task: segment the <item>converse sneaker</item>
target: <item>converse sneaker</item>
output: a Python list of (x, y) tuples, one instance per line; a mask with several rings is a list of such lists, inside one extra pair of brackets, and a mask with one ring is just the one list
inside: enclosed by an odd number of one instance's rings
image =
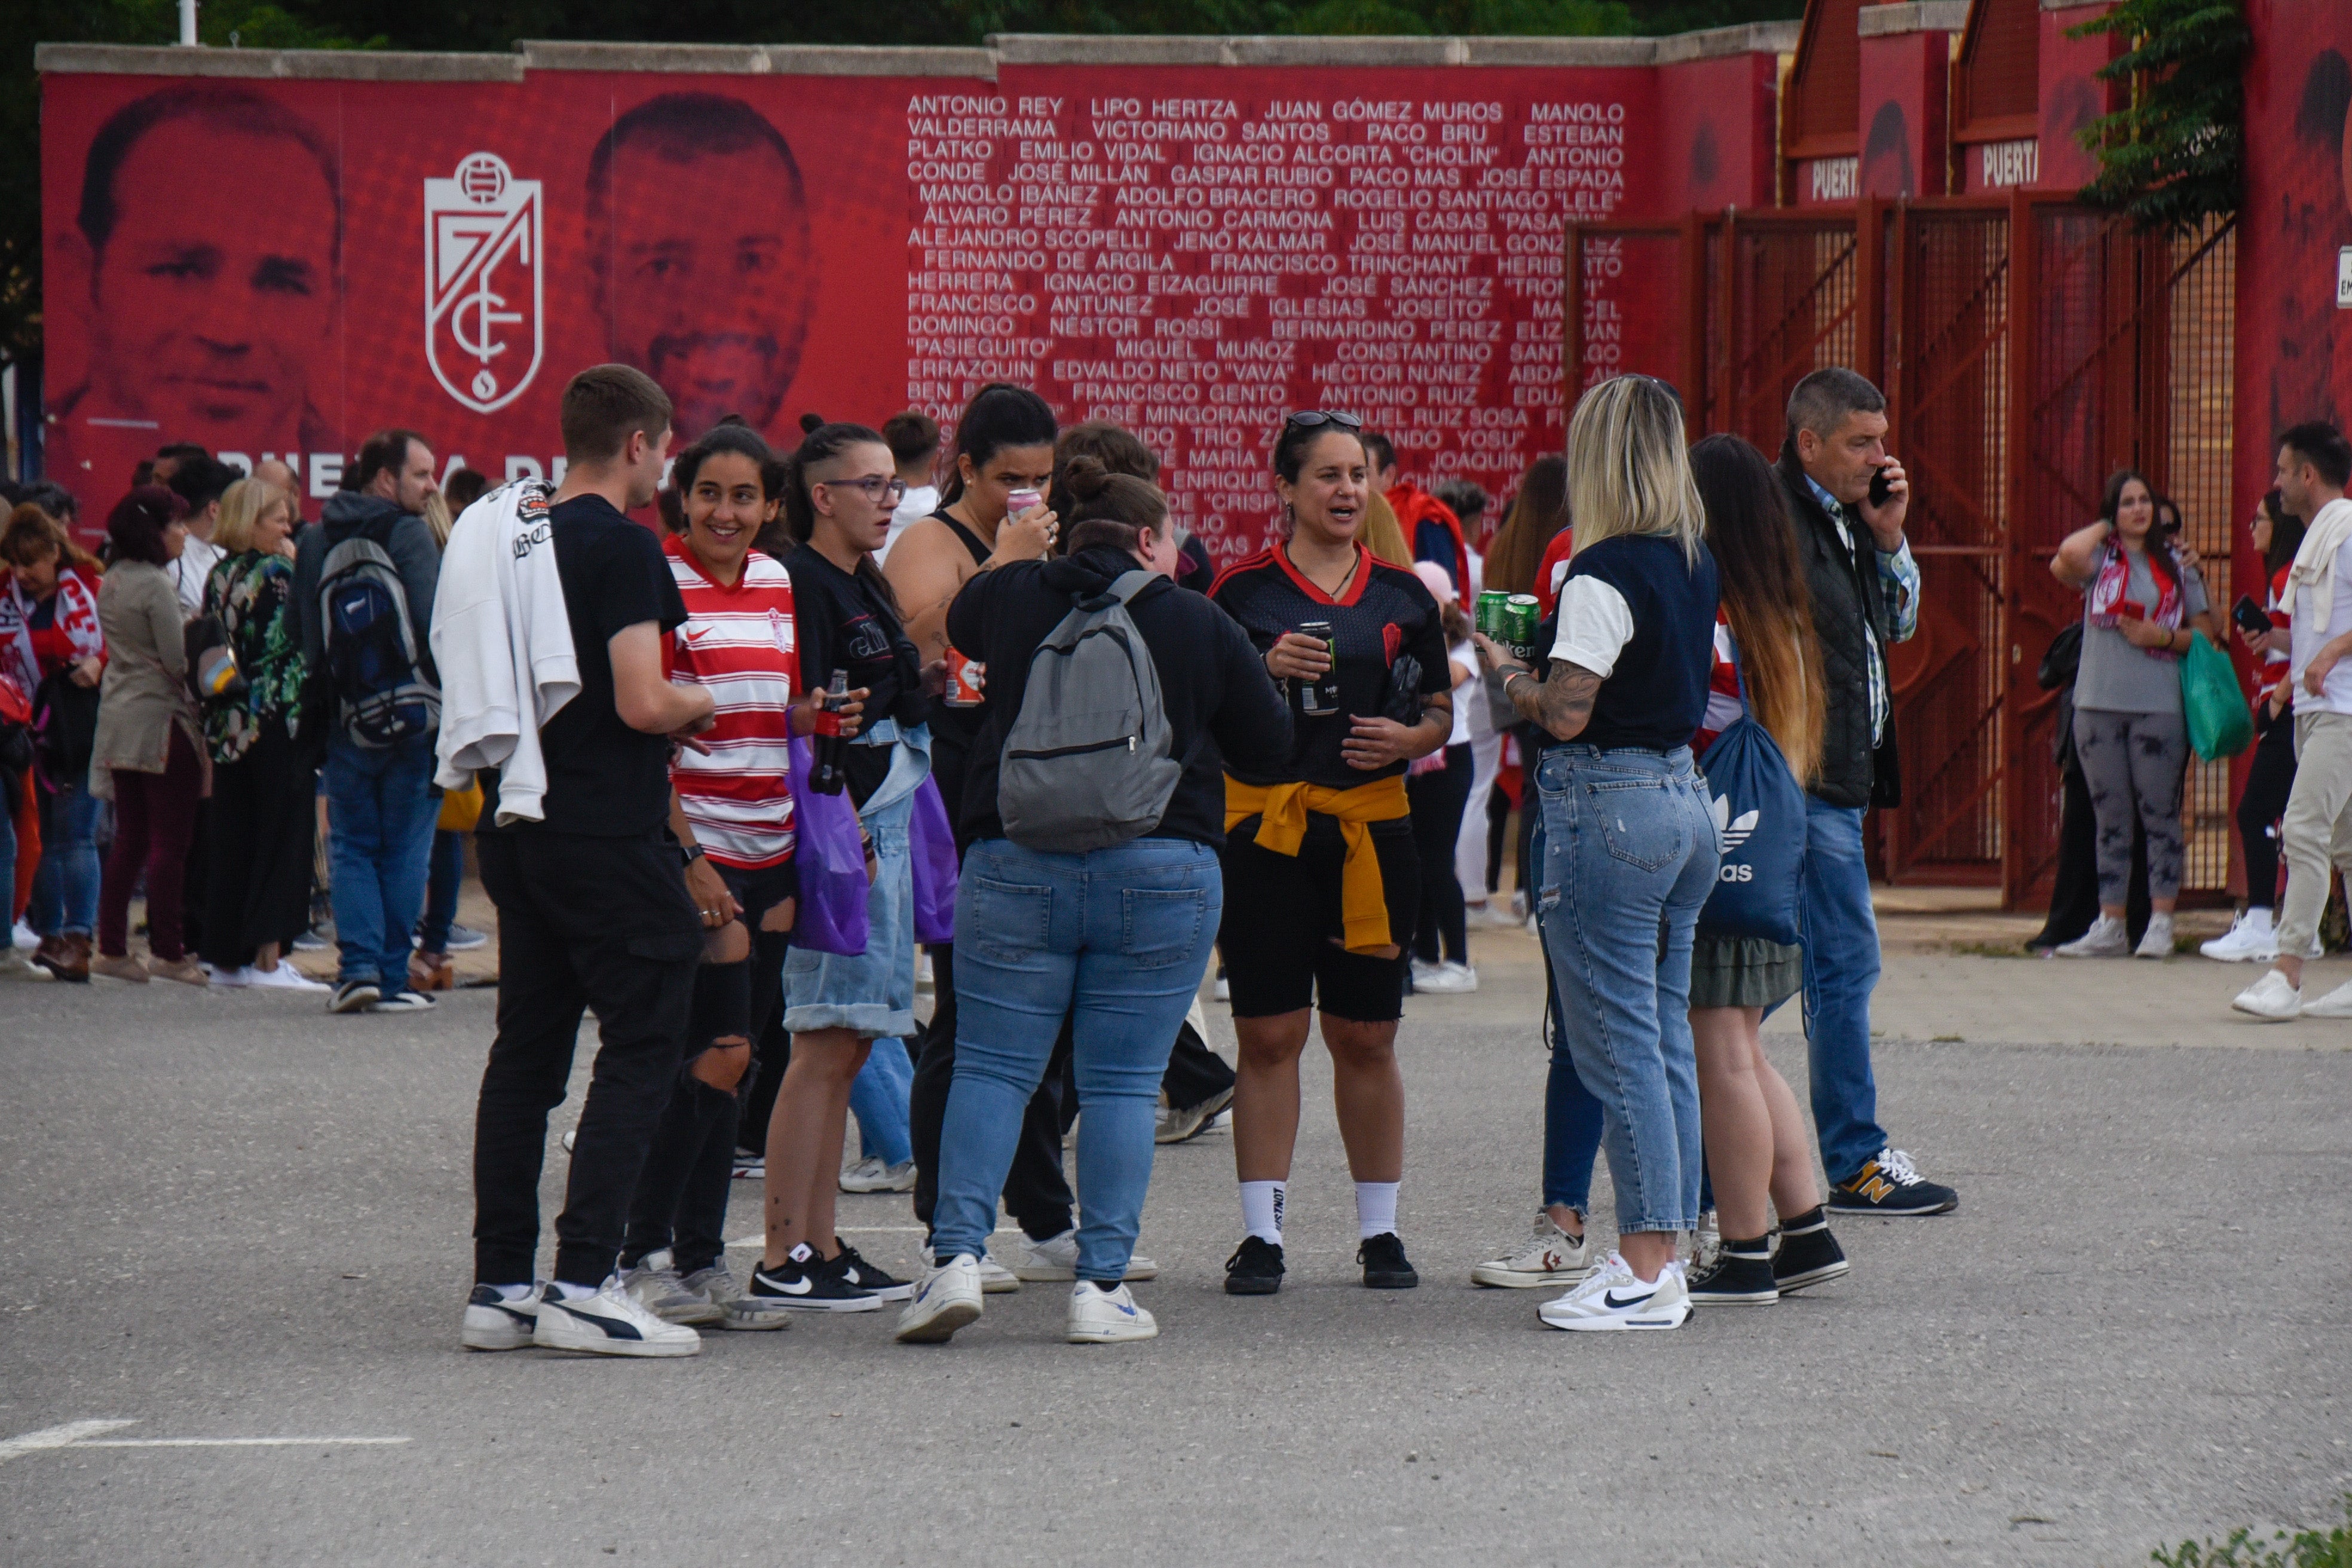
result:
[(539, 1300), (532, 1342), (540, 1347), (601, 1354), (645, 1357), (674, 1357), (698, 1354), (701, 1338), (691, 1327), (667, 1322), (654, 1315), (631, 1296), (615, 1272), (593, 1294), (567, 1300), (554, 1284), (546, 1288)]
[(835, 1239), (838, 1253), (824, 1264), (847, 1284), (868, 1292), (882, 1301), (902, 1301), (912, 1296), (913, 1285), (870, 1263), (836, 1236)]
[(1780, 1244), (1772, 1260), (1772, 1273), (1779, 1289), (1784, 1296), (1815, 1285), (1830, 1282), (1849, 1273), (1851, 1266), (1819, 1209), (1788, 1223), (1781, 1232)]
[(1065, 1337), (1071, 1343), (1109, 1343), (1145, 1340), (1156, 1337), (1159, 1331), (1154, 1316), (1136, 1304), (1125, 1283), (1108, 1290), (1092, 1280), (1074, 1283), (1070, 1293)]
[(1284, 1248), (1254, 1234), (1245, 1236), (1226, 1264), (1225, 1292), (1237, 1295), (1271, 1295), (1279, 1291), (1285, 1272)]
[(1689, 1267), (1692, 1277), (1712, 1265), (1723, 1247), (1717, 1209), (1709, 1208), (1702, 1212), (1694, 1237)]
[(912, 1159), (895, 1165), (889, 1164), (878, 1156), (867, 1156), (842, 1169), (838, 1177), (839, 1189), (846, 1193), (911, 1192), (916, 1183), (916, 1170)]
[(778, 1301), (793, 1310), (853, 1312), (879, 1310), (881, 1298), (844, 1279), (804, 1243), (793, 1247), (785, 1263), (772, 1268), (763, 1265), (754, 1270), (748, 1294)]
[(2202, 956), (2220, 962), (2273, 962), (2278, 955), (2277, 936), (2271, 910), (2249, 908), (2237, 916), (2227, 934), (2202, 942), (2199, 950)]
[(667, 1322), (695, 1325), (719, 1322), (725, 1313), (704, 1291), (686, 1286), (670, 1250), (665, 1247), (646, 1255), (622, 1273), (624, 1288), (645, 1308)]
[(1682, 1268), (1674, 1263), (1664, 1266), (1652, 1283), (1640, 1280), (1620, 1254), (1612, 1253), (1579, 1287), (1538, 1308), (1539, 1319), (1549, 1327), (1576, 1331), (1676, 1329), (1687, 1320), (1690, 1305)]
[(1589, 1237), (1570, 1237), (1546, 1212), (1536, 1216), (1532, 1236), (1511, 1252), (1475, 1266), (1470, 1274), (1475, 1284), (1494, 1288), (1523, 1289), (1579, 1283), (1589, 1272)]
[(1780, 1294), (1769, 1256), (1761, 1238), (1748, 1245), (1759, 1250), (1734, 1250), (1727, 1246), (1708, 1265), (1691, 1273), (1685, 1289), (1693, 1306), (1758, 1306), (1777, 1303)]
[(466, 1349), (492, 1352), (524, 1348), (533, 1343), (541, 1287), (535, 1284), (503, 1288), (488, 1284), (477, 1284), (469, 1296), (462, 1319), (461, 1342)]
[(1958, 1208), (1957, 1193), (1949, 1187), (1928, 1182), (1920, 1176), (1906, 1152), (1889, 1147), (1866, 1163), (1852, 1178), (1831, 1188), (1827, 1207), (1833, 1212), (1876, 1215), (1882, 1216), (1919, 1216), (1947, 1213)]
[(1417, 1272), (1409, 1262), (1399, 1237), (1391, 1231), (1360, 1241), (1357, 1260), (1362, 1268), (1362, 1283), (1368, 1289), (1404, 1289), (1416, 1288), (1420, 1282)]
[(992, 1249), (984, 1249), (979, 1259), (979, 1275), (983, 1294), (1006, 1294), (1019, 1292), (1022, 1283), (1020, 1278), (992, 1257)]
[(723, 1258), (709, 1267), (685, 1276), (681, 1283), (686, 1289), (700, 1293), (719, 1309), (719, 1326), (728, 1331), (761, 1331), (787, 1329), (794, 1310), (778, 1299), (751, 1296), (730, 1273)]
[(2053, 949), (2057, 955), (2071, 958), (2102, 958), (2125, 956), (2131, 951), (2126, 930), (2123, 921), (2102, 912), (2082, 937)]
[[(1075, 1281), (1078, 1250), (1074, 1229), (1040, 1242), (1024, 1237), (1012, 1270), (1018, 1280), (1040, 1282)], [(1139, 1254), (1131, 1254), (1122, 1278), (1128, 1281), (1147, 1281), (1157, 1278), (1160, 1269), (1155, 1261)]]
[(2234, 998), (2231, 1005), (2233, 1009), (2268, 1022), (2289, 1021), (2300, 1016), (2302, 1009), (2300, 988), (2287, 980), (2283, 972), (2273, 968)]
[(2339, 1019), (2352, 1018), (2352, 982), (2348, 982), (2316, 999), (2303, 1005), (2302, 1014), (2305, 1016)]
[(935, 1262), (924, 1270), (901, 1314), (895, 1338), (904, 1343), (940, 1343), (948, 1342), (958, 1330), (978, 1320), (983, 1309), (978, 1259), (967, 1252), (956, 1256), (943, 1264)]
[(2140, 959), (2161, 960), (2169, 958), (2174, 951), (2174, 924), (2172, 915), (2166, 911), (2152, 912), (2142, 939), (2135, 951), (2135, 956)]

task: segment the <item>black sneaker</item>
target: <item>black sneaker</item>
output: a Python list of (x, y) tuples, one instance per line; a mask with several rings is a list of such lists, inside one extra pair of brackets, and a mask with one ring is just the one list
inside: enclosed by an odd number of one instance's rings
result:
[(1818, 1220), (1800, 1230), (1784, 1230), (1771, 1266), (1778, 1289), (1785, 1295), (1841, 1278), (1850, 1272), (1850, 1264), (1824, 1220)]
[(1245, 1236), (1226, 1264), (1225, 1292), (1237, 1295), (1270, 1295), (1279, 1291), (1285, 1272), (1284, 1249), (1253, 1234)]
[(1690, 1301), (1696, 1306), (1758, 1306), (1776, 1303), (1780, 1295), (1770, 1258), (1758, 1253), (1735, 1253), (1726, 1248), (1711, 1263), (1688, 1278), (1686, 1289)]
[(1947, 1213), (1957, 1209), (1958, 1196), (1954, 1189), (1922, 1179), (1906, 1152), (1890, 1147), (1868, 1162), (1852, 1178), (1831, 1188), (1827, 1205), (1832, 1212), (1893, 1216), (1917, 1216)]
[(327, 1009), (332, 1014), (351, 1014), (369, 1011), (380, 1000), (382, 994), (380, 986), (373, 983), (355, 980), (339, 984), (331, 994)]
[(912, 1282), (897, 1278), (863, 1258), (856, 1249), (843, 1242), (836, 1236), (835, 1244), (841, 1249), (835, 1257), (824, 1262), (823, 1266), (849, 1286), (866, 1291), (881, 1301), (899, 1301), (910, 1299), (915, 1289)]
[(877, 1310), (882, 1304), (881, 1297), (843, 1279), (832, 1266), (817, 1258), (805, 1243), (796, 1247), (784, 1265), (772, 1268), (763, 1266), (754, 1270), (747, 1295), (775, 1300), (799, 1310), (842, 1312)]
[(1367, 1289), (1402, 1289), (1416, 1288), (1420, 1281), (1417, 1272), (1409, 1262), (1399, 1237), (1393, 1233), (1384, 1233), (1360, 1242), (1357, 1261), (1363, 1267), (1362, 1282)]

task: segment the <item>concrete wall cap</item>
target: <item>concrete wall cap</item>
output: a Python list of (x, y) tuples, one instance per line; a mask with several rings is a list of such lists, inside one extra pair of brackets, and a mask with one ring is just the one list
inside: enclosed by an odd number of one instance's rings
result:
[(1969, 7), (1967, 0), (1910, 0), (1906, 3), (1864, 5), (1858, 13), (1858, 30), (1861, 37), (1894, 36), (1920, 32), (1959, 32), (1965, 28)]
[(1651, 65), (1656, 60), (1660, 40), (1649, 37), (1478, 37), (1462, 38), (1465, 64), (1486, 67), (1613, 67)]
[(551, 70), (639, 71), (714, 74), (761, 74), (995, 78), (996, 56), (986, 48), (779, 45), (704, 45), (521, 39), (514, 49), (529, 68)]
[(1002, 65), (1094, 64), (1139, 66), (1230, 65), (1235, 63), (1228, 39), (1212, 36), (1003, 34), (988, 36), (987, 43)]
[(1655, 63), (1664, 65), (1749, 53), (1780, 54), (1792, 52), (1798, 46), (1801, 24), (1797, 19), (1757, 23), (1672, 35), (1656, 39)]
[(46, 43), (36, 46), (36, 70), (59, 74), (117, 74), (236, 79), (487, 82), (520, 82), (523, 79), (523, 60), (512, 55), (356, 50), (289, 50)]

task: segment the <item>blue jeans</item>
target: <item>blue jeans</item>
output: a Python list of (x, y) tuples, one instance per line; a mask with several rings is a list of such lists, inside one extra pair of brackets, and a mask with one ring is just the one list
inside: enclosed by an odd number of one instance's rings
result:
[[(1564, 1206), (1589, 1216), (1592, 1169), (1600, 1150), (1603, 1121), (1601, 1104), (1583, 1087), (1558, 1021), (1566, 1014), (1546, 950), (1546, 981), (1551, 1005), (1546, 1020), (1549, 1062), (1546, 1082), (1541, 1200), (1546, 1207)], [(1530, 863), (1541, 865), (1545, 841), (1539, 809), (1531, 837)]]
[(1157, 1099), (1175, 1038), (1197, 988), (1222, 920), (1222, 872), (1216, 850), (1189, 840), (1148, 838), (1084, 854), (1040, 854), (998, 837), (975, 843), (963, 859), (956, 914), (955, 974), (958, 1005), (955, 1068), (942, 1132), (933, 1245), (936, 1255), (981, 1254), (988, 1241), (1030, 1099), (1041, 1081), (1065, 1016), (1074, 1015), (1074, 1065), (1082, 1115), (1076, 1154), (1081, 1207), (1076, 1276), (1116, 1283), (1132, 1255), (1153, 1162)]
[(332, 898), (340, 951), (339, 983), (376, 983), (386, 994), (406, 990), (412, 931), (423, 900), (440, 792), (431, 783), (436, 759), (432, 736), (414, 736), (387, 748), (362, 748), (338, 735), (330, 741), (323, 774), (329, 805)]
[(886, 1037), (874, 1039), (867, 1059), (850, 1087), (849, 1109), (858, 1123), (861, 1154), (881, 1159), (886, 1165), (896, 1166), (911, 1161), (910, 1096), (913, 1073), (912, 1060), (902, 1038)]
[(90, 794), (85, 780), (79, 780), (54, 794), (44, 788), (38, 790), (42, 858), (34, 883), (28, 912), (29, 923), (42, 936), (70, 934), (89, 936), (94, 931), (102, 872), (94, 836), (104, 804)]
[(436, 827), (431, 844), (426, 896), (418, 944), (425, 952), (446, 952), (457, 913), (465, 865), (464, 834)]
[(1880, 973), (1880, 950), (1863, 841), (1864, 810), (1830, 805), (1808, 795), (1808, 833), (1801, 893), (1805, 1030), (1809, 1040), (1810, 1096), (1826, 1174), (1832, 1184), (1846, 1181), (1887, 1146), (1887, 1137), (1875, 1121), (1875, 1089), (1870, 1056), (1870, 1000)]
[(1717, 838), (1706, 797), (1686, 747), (1669, 753), (1570, 744), (1546, 750), (1536, 773), (1545, 837), (1536, 904), (1558, 994), (1561, 1033), (1583, 1086), (1600, 1101), (1621, 1233), (1690, 1231), (1697, 1226), (1703, 1154), (1694, 1043), (1687, 1019), (1690, 961), (1696, 920), (1717, 877)]

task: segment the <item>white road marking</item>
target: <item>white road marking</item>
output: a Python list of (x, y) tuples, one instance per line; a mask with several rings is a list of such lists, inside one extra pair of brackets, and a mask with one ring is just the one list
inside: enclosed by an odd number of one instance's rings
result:
[(284, 1436), (135, 1438), (103, 1437), (99, 1435), (138, 1424), (130, 1419), (92, 1419), (70, 1423), (0, 1440), (0, 1465), (26, 1453), (68, 1447), (243, 1447), (303, 1446), (398, 1446), (413, 1441), (409, 1436)]
[(74, 1422), (0, 1440), (0, 1465), (28, 1452), (72, 1446), (96, 1435), (136, 1424), (131, 1420), (111, 1419), (92, 1419)]

